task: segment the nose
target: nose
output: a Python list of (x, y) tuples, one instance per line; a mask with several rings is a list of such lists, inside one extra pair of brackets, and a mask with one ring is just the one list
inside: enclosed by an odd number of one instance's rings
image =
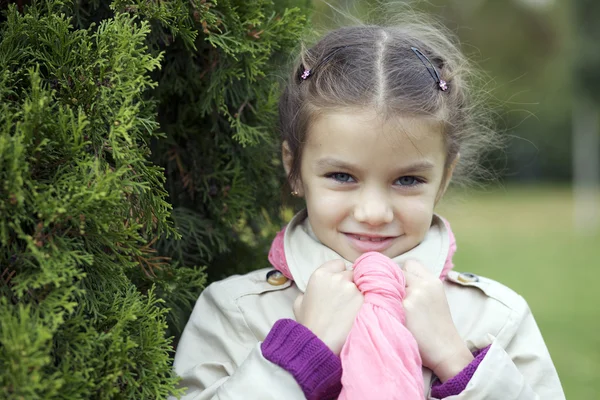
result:
[(357, 202), (354, 208), (354, 217), (357, 222), (375, 226), (390, 223), (393, 219), (393, 209), (389, 197), (389, 195), (379, 190), (365, 188), (361, 191), (361, 195), (357, 197)]

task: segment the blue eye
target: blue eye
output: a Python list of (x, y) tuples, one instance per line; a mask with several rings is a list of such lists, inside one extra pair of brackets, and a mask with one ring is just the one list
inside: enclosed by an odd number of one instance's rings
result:
[(415, 177), (413, 176), (404, 176), (400, 178), (396, 181), (402, 186), (412, 186), (417, 184), (421, 182)]
[(349, 174), (345, 173), (332, 173), (327, 176), (331, 178), (339, 182), (348, 183), (346, 182), (351, 182), (353, 179)]

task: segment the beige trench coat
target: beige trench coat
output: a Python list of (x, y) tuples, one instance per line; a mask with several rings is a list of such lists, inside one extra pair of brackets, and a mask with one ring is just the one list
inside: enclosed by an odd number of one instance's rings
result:
[[(326, 261), (341, 257), (318, 242), (302, 212), (295, 216), (288, 226), (284, 237), (285, 255), (295, 282), (288, 280), (269, 267), (240, 276), (235, 276), (209, 285), (199, 297), (178, 345), (174, 364), (175, 372), (183, 378), (179, 386), (188, 387), (183, 399), (206, 400), (293, 400), (305, 398), (300, 387), (288, 372), (262, 357), (260, 345), (276, 321), (282, 318), (294, 318), (292, 307), (294, 300), (304, 290), (312, 272)], [(558, 376), (540, 332), (525, 300), (510, 289), (490, 279), (451, 271), (444, 285), (454, 323), (465, 342), (473, 350), (492, 345), (462, 394), (445, 399), (529, 400), (534, 399), (552, 400), (565, 399)], [(429, 233), (419, 246), (394, 260), (400, 264), (407, 259), (417, 259), (437, 274), (441, 273), (449, 248), (448, 233), (442, 221), (436, 216)], [(423, 368), (426, 399), (434, 399), (429, 394), (434, 377), (429, 369)], [(365, 399), (370, 400), (395, 400), (391, 399)]]

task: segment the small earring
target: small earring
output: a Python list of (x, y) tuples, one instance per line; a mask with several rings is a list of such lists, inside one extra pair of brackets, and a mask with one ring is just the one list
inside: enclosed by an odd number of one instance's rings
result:
[(299, 195), (299, 194), (298, 192), (294, 190), (294, 191), (291, 192), (291, 195), (295, 197)]

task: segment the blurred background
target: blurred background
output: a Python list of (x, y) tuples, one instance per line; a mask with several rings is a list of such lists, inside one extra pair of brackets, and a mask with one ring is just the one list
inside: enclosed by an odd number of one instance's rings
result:
[[(457, 237), (456, 270), (476, 273), (498, 280), (521, 294), (529, 303), (542, 331), (569, 399), (600, 399), (600, 339), (597, 333), (600, 319), (597, 272), (600, 267), (600, 163), (600, 133), (598, 121), (600, 82), (600, 1), (536, 0), (432, 0), (425, 2), (411, 2), (411, 7), (433, 14), (457, 35), (465, 52), (481, 68), (488, 78), (481, 89), (489, 92), (497, 127), (509, 139), (506, 153), (493, 162), (502, 177), (498, 183), (463, 189), (456, 189), (448, 195), (438, 211), (450, 220)], [(315, 1), (314, 26), (321, 30), (336, 26), (344, 19), (339, 13), (376, 18), (372, 10), (390, 5), (385, 2), (341, 0), (326, 2)]]

